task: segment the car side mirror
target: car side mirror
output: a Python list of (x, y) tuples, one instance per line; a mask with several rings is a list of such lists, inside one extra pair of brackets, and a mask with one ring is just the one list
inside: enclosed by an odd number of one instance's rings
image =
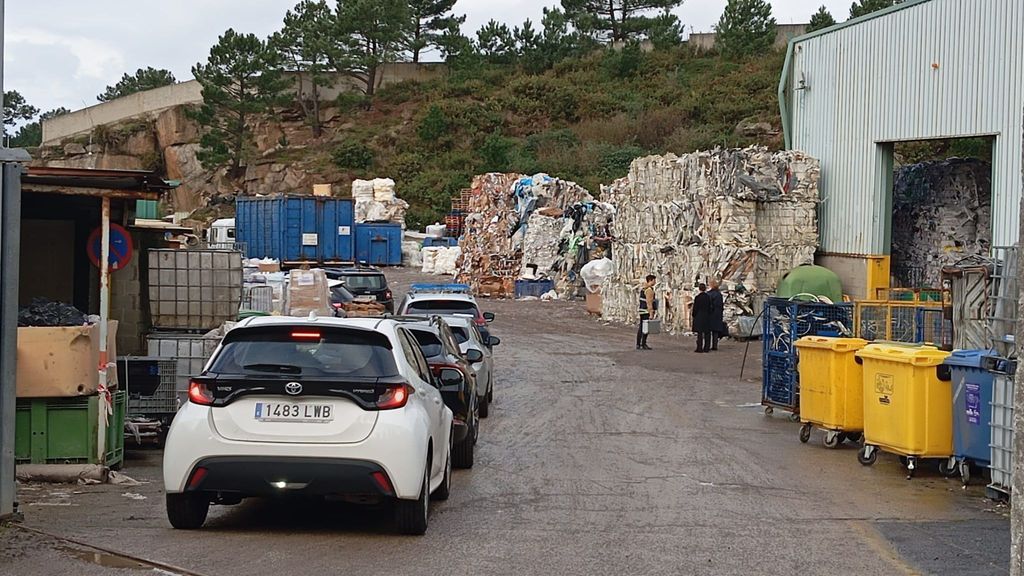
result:
[(500, 337), (494, 336), (489, 336), (487, 340), (487, 346), (492, 347), (500, 345), (501, 341)]
[(469, 362), (474, 364), (483, 361), (485, 355), (479, 350), (474, 348), (470, 349), (466, 352), (466, 358)]
[(465, 379), (461, 371), (454, 369), (446, 368), (441, 370), (438, 379), (440, 386), (440, 390), (443, 392), (460, 392), (465, 383)]
[(495, 314), (491, 312), (484, 312), (483, 315), (484, 320), (489, 323), (494, 322), (495, 318)]

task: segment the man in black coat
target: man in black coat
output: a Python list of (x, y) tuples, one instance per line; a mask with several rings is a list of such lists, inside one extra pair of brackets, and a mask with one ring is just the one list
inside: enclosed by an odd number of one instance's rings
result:
[(720, 282), (716, 279), (710, 282), (710, 286), (708, 293), (712, 303), (712, 330), (710, 351), (717, 351), (720, 337), (727, 334), (728, 330), (724, 322), (724, 298), (719, 288)]
[(707, 291), (707, 286), (703, 284), (699, 284), (699, 294), (695, 297), (692, 307), (692, 326), (697, 335), (697, 353), (705, 353), (710, 351), (713, 327), (713, 307), (712, 300)]

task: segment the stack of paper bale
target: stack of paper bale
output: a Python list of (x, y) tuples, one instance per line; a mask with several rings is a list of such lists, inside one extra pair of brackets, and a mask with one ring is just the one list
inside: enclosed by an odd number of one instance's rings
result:
[(462, 253), (459, 263), (458, 281), (470, 284), (477, 295), (508, 296), (514, 294), (514, 282), (534, 266), (538, 273), (552, 277), (560, 289), (569, 290), (568, 284), (576, 280), (572, 272), (587, 262), (585, 248), (589, 242), (590, 221), (605, 217), (611, 208), (596, 203), (589, 192), (575, 183), (540, 174), (533, 176), (493, 173), (476, 177), (469, 191), (461, 196), (468, 199), (464, 230), (460, 242)]
[(616, 272), (604, 282), (602, 312), (605, 318), (630, 323), (637, 319), (639, 288), (647, 274), (658, 275), (656, 293), (662, 304), (664, 326), (673, 332), (690, 331), (690, 312), (696, 284), (720, 278), (726, 303), (725, 320), (734, 332), (739, 316), (755, 316), (764, 296), (772, 294), (779, 280), (791, 269), (812, 261), (818, 242), (816, 211), (819, 174), (818, 161), (800, 152), (770, 152), (761, 146), (746, 149), (697, 152), (679, 157), (672, 155), (636, 159), (628, 176), (603, 190), (603, 198), (613, 204), (616, 210), (613, 232), (616, 240), (613, 258)]
[(894, 182), (892, 269), (897, 282), (904, 287), (940, 287), (942, 267), (990, 255), (991, 242), (991, 165), (981, 160), (969, 159), (950, 159), (904, 166), (896, 170)]
[(378, 178), (373, 180), (355, 180), (352, 185), (352, 195), (355, 202), (355, 219), (357, 223), (372, 222), (387, 222), (405, 224), (405, 215), (410, 205), (396, 196), (394, 180), (387, 178)]

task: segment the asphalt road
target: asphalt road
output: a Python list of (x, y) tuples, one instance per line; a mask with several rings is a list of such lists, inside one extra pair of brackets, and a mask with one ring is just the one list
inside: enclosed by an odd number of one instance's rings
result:
[[(330, 503), (298, 501), (249, 501), (235, 507), (214, 507), (202, 532), (172, 531), (164, 516), (158, 450), (132, 450), (124, 472), (147, 483), (139, 487), (27, 485), (20, 492), (26, 527), (205, 575), (360, 574), (414, 575), (463, 574), (558, 574), (563, 576), (641, 574), (1006, 574), (1009, 553), (1009, 509), (986, 500), (982, 485), (963, 489), (928, 466), (909, 482), (895, 457), (882, 455), (873, 468), (859, 466), (854, 447), (826, 450), (817, 431), (807, 446), (797, 440), (798, 426), (781, 416), (766, 419), (760, 408), (758, 343), (752, 344), (744, 380), (739, 375), (745, 345), (727, 341), (717, 355), (692, 354), (693, 339), (652, 336), (652, 353), (633, 350), (633, 329), (587, 318), (580, 303), (487, 302), (498, 318), (492, 330), (504, 340), (497, 350), (496, 404), (482, 431), (474, 469), (455, 472), (451, 500), (432, 504), (429, 533), (423, 537), (397, 537), (381, 511)], [(106, 567), (124, 559), (81, 552), (84, 548), (16, 528), (0, 530), (0, 573), (24, 576), (70, 574), (125, 574), (127, 569)], [(393, 277), (400, 286), (413, 277), (403, 274)]]

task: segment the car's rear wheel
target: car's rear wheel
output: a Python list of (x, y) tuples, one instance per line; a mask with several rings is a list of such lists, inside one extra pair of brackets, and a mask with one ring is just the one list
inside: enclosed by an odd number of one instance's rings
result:
[(428, 525), (429, 499), (429, 463), (424, 471), (420, 494), (416, 500), (410, 500), (398, 499), (396, 503), (396, 524), (399, 532), (408, 535), (421, 535), (425, 533)]
[(165, 500), (168, 519), (174, 528), (188, 530), (198, 529), (204, 524), (208, 514), (210, 503), (209, 499), (203, 493), (182, 493), (178, 494), (166, 494)]

